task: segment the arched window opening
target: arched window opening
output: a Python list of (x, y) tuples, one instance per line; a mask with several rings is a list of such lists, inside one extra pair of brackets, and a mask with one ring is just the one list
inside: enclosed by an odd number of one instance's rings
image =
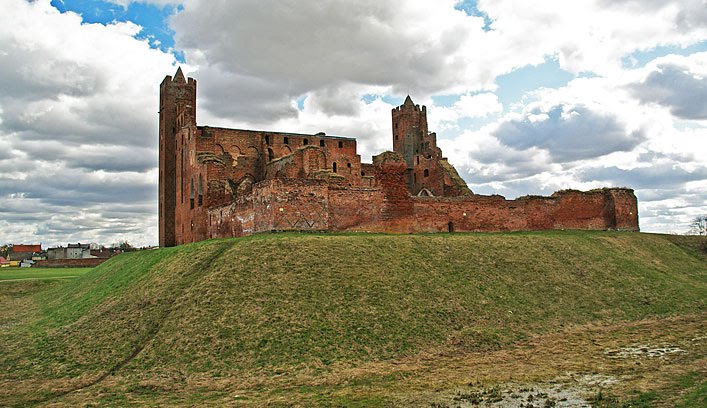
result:
[(361, 176), (365, 176), (365, 175), (364, 171), (361, 171)]
[(324, 140), (320, 140), (320, 144), (319, 142), (320, 147), (325, 147), (325, 142)]
[(190, 209), (193, 209), (194, 207), (194, 182), (192, 177), (190, 184)]
[(304, 139), (303, 140), (303, 145), (308, 145), (309, 143), (308, 139), (306, 138)]
[(347, 163), (347, 167), (350, 168), (351, 168), (351, 163)]
[(288, 137), (284, 137), (283, 142), (283, 143), (287, 145), (288, 143), (289, 145), (289, 139)]
[(336, 162), (333, 162), (332, 167), (334, 173), (337, 173), (337, 166)]
[(203, 192), (202, 181), (202, 177), (203, 176), (199, 175), (198, 184), (198, 206), (202, 206), (203, 202)]
[(423, 173), (424, 177), (428, 177), (429, 175), (429, 170), (427, 169), (425, 169)]

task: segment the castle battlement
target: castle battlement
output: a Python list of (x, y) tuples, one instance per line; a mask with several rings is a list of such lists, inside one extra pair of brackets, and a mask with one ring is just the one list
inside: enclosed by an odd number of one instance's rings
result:
[(526, 197), (515, 200), (474, 194), (436, 145), (436, 134), (427, 130), (426, 106), (416, 105), (408, 95), (402, 105), (392, 109), (393, 151), (374, 156), (372, 163), (362, 163), (354, 138), (327, 135), (322, 132), (313, 134), (236, 129), (196, 125), (196, 80), (184, 77), (180, 67), (174, 76), (166, 76), (160, 85), (159, 152), (159, 216), (160, 246), (170, 246), (212, 238), (239, 236), (268, 231), (292, 230), (393, 232), (400, 233), (429, 232), (534, 230), (559, 228), (638, 230), (637, 201), (631, 189), (600, 189), (587, 192), (563, 191), (548, 197)]

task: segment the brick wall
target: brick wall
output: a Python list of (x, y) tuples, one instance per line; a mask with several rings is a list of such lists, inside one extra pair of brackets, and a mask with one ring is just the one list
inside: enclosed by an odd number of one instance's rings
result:
[(509, 231), (560, 229), (604, 230), (613, 229), (638, 231), (637, 202), (631, 189), (602, 189), (585, 192), (570, 190), (558, 192), (549, 197), (529, 196), (510, 201), (499, 195), (486, 196), (480, 195), (449, 197), (412, 197), (404, 184), (406, 165), (398, 153), (388, 152), (374, 157), (374, 168), (377, 185), (373, 187), (350, 186), (327, 179), (275, 179), (262, 182), (254, 186), (252, 194), (238, 203), (210, 210), (210, 236), (217, 237), (250, 235), (257, 232), (281, 230), (313, 230), (412, 233), (420, 232)]

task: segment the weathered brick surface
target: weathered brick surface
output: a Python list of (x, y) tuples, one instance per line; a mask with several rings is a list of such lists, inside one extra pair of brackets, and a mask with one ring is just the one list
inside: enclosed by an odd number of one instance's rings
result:
[(408, 96), (403, 105), (392, 110), (394, 152), (385, 152), (373, 158), (373, 163), (361, 163), (355, 139), (329, 136), (197, 126), (195, 109), (196, 81), (184, 78), (180, 70), (174, 78), (167, 76), (161, 86), (160, 109), (160, 245), (167, 246), (217, 237), (241, 236), (266, 231), (293, 230), (367, 231), (388, 232), (501, 231), (556, 229), (606, 229), (639, 230), (636, 198), (631, 189), (604, 189), (587, 192), (561, 191), (549, 197), (524, 197), (508, 201), (504, 197), (474, 195), (436, 146), (436, 134), (428, 132), (425, 106), (416, 106)]

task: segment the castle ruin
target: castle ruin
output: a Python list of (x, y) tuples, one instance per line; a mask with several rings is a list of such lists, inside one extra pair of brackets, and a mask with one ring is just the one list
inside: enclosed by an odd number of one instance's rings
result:
[(402, 105), (392, 110), (393, 152), (385, 152), (373, 157), (373, 163), (362, 163), (353, 138), (330, 136), (323, 134), (302, 134), (196, 126), (196, 81), (192, 78), (185, 79), (180, 67), (174, 77), (166, 76), (160, 86), (159, 141), (159, 244), (164, 247), (219, 237), (234, 237), (269, 231), (349, 231), (405, 233), (471, 231), (509, 231), (559, 229), (618, 230), (638, 231), (637, 201), (632, 189), (608, 188), (588, 191), (564, 190), (547, 197), (531, 196), (508, 200), (499, 195), (486, 196), (474, 194), (437, 147), (436, 134), (428, 131), (426, 108), (415, 105), (409, 96)]

